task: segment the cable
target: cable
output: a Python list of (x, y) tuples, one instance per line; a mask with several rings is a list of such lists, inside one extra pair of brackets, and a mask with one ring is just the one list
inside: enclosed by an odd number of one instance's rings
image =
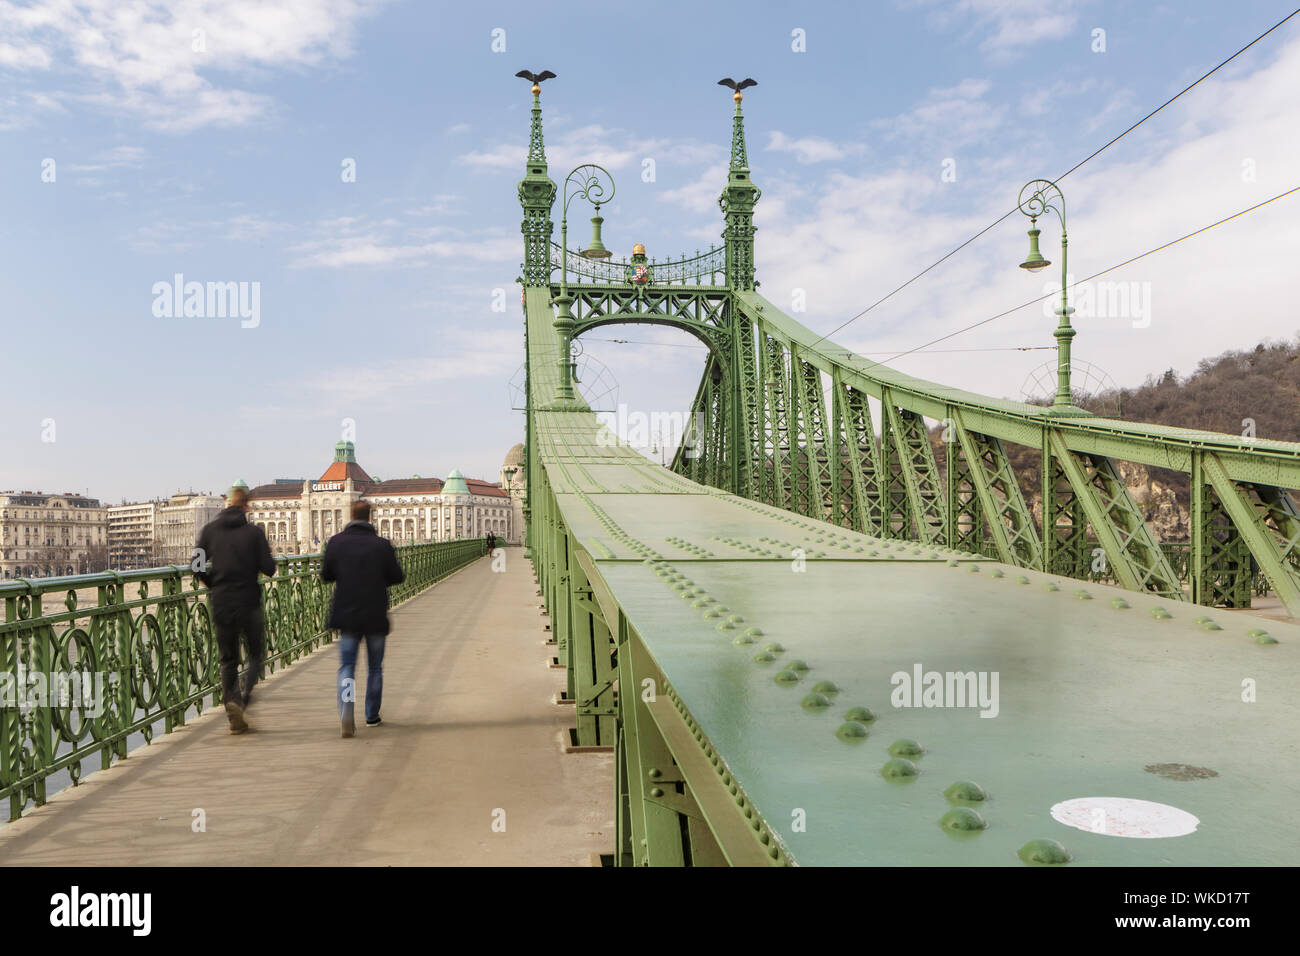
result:
[[(983, 347), (941, 350), (933, 350), (929, 354), (1014, 351), (1022, 352), (1040, 350), (1046, 350), (1055, 351), (1055, 346), (1021, 346), (1019, 347)], [(633, 344), (650, 347), (668, 347), (697, 349), (703, 349), (707, 346), (684, 343), (672, 343), (654, 342), (620, 339), (605, 339), (583, 336), (584, 341), (595, 341), (619, 344)], [(850, 358), (858, 356), (873, 355), (890, 355), (889, 351), (865, 352), (855, 352), (845, 349), (845, 355)]]
[[(1069, 284), (1066, 288), (1071, 289), (1170, 247), (1187, 239), (1194, 237), (1285, 197), (1300, 191), (1300, 185), (1286, 191), (1215, 222), (1130, 258), (1085, 278)], [(1050, 292), (973, 324), (954, 331), (915, 348), (891, 356), (886, 362), (923, 350), (933, 345), (1001, 318), (1059, 294), (1060, 290)]]
[[(1300, 13), (1299, 7), (1260, 35), (1109, 141), (1056, 178), (1056, 183), (1065, 178), (1188, 92), (1204, 80), (1232, 61)], [(814, 342), (812, 348), (859, 319), (901, 291), (1001, 223), (1018, 211), (1017, 206), (956, 247), (916, 275)]]

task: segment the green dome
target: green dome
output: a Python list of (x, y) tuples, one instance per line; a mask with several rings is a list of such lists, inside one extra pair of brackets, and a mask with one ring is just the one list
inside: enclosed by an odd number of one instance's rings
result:
[(248, 486), (242, 478), (237, 480), (232, 486), (232, 488), (243, 488), (247, 490)]
[(470, 491), (463, 476), (458, 469), (453, 468), (447, 477), (442, 489), (442, 494), (447, 495), (470, 495)]

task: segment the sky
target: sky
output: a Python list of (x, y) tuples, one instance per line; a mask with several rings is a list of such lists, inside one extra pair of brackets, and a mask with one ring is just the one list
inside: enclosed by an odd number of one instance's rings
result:
[[(85, 492), (111, 503), (321, 474), (341, 437), (354, 439), (359, 462), (377, 478), (463, 474), (495, 480), (506, 451), (522, 438), (519, 202), (531, 99), (519, 69), (555, 71), (542, 94), (551, 179), (586, 161), (603, 164), (617, 181), (615, 199), (603, 208), (605, 243), (620, 256), (642, 241), (652, 257), (691, 253), (717, 242), (733, 104), (719, 77), (756, 78), (744, 101), (752, 180), (763, 190), (755, 215), (759, 291), (818, 334), (828, 333), (1012, 208), (1027, 180), (1056, 177), (1294, 9), (1290, 1), (1135, 3), (1080, 0), (880, 0), (856, 3), (458, 4), (364, 0), (0, 0), (0, 401), (0, 489)], [(1300, 16), (1064, 180), (1071, 273), (1080, 279), (1300, 184)], [(1300, 333), (1293, 288), (1300, 233), (1300, 193), (1108, 275), (1111, 285), (1077, 289), (1074, 354), (1104, 382), (1132, 386), (1170, 367), (1186, 375), (1206, 356)], [(885, 360), (1053, 290), (1056, 270), (1023, 272), (1027, 222), (1017, 213), (888, 301), (834, 334), (834, 343)], [(634, 326), (595, 330), (584, 342), (583, 387), (595, 406), (654, 415), (687, 409), (701, 373), (704, 349), (683, 332)], [(999, 397), (1034, 395), (1056, 320), (1038, 304), (889, 363), (910, 374)], [(172, 315), (170, 288), (176, 277), (243, 291), (242, 314)], [(1043, 253), (1058, 263), (1060, 225), (1041, 219)], [(574, 247), (586, 242), (589, 212), (573, 206)]]

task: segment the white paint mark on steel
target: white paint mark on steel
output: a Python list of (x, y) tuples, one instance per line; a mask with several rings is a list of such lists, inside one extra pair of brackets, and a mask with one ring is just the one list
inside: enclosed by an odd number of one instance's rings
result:
[(1051, 809), (1051, 816), (1060, 823), (1086, 831), (1111, 836), (1134, 838), (1162, 838), (1186, 835), (1195, 832), (1200, 821), (1194, 815), (1172, 806), (1138, 799), (1115, 797), (1083, 797), (1056, 803)]

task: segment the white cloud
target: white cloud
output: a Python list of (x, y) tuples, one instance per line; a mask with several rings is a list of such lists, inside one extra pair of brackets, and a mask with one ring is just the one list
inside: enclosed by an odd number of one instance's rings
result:
[(8, 43), (0, 43), (0, 66), (19, 70), (48, 69), (51, 61), (48, 53), (41, 47), (34, 45), (29, 45), (18, 47)]
[[(1147, 126), (1148, 138), (1129, 137), (1064, 181), (1069, 213), (1071, 271), (1079, 279), (1297, 185), (1295, 156), (1300, 153), (1300, 129), (1294, 121), (1294, 90), (1300, 87), (1300, 38), (1294, 38), (1269, 63), (1230, 79), (1210, 80)], [(907, 166), (860, 175), (831, 172), (816, 182), (807, 201), (775, 205), (786, 187), (761, 181), (765, 194), (756, 211), (758, 268), (764, 294), (789, 312), (794, 288), (807, 290), (808, 314), (793, 316), (815, 330), (827, 332), (912, 276), (1011, 207), (1027, 171), (1005, 163), (982, 199), (955, 205), (936, 176), (911, 173)], [(1151, 296), (1151, 326), (1136, 329), (1131, 318), (1078, 317), (1075, 357), (1101, 367), (1121, 384), (1134, 384), (1169, 365), (1188, 372), (1201, 358), (1271, 338), (1292, 338), (1300, 322), (1283, 304), (1291, 299), (1292, 251), (1300, 241), (1300, 194), (1107, 275), (1108, 280), (1135, 284)], [(1017, 215), (833, 338), (836, 343), (873, 352), (902, 352), (1039, 295), (1058, 274), (1030, 277), (1015, 267), (1026, 251), (1025, 224)], [(1022, 380), (1049, 352), (993, 357), (918, 353), (897, 361), (897, 368), (935, 381), (997, 396), (1019, 397)], [(1035, 305), (949, 341), (939, 348), (1050, 346), (1053, 321)], [(1057, 260), (1060, 226), (1041, 220), (1045, 255)]]
[(830, 140), (818, 137), (804, 137), (793, 140), (780, 131), (774, 130), (769, 133), (769, 141), (766, 151), (785, 152), (793, 154), (798, 162), (806, 164), (842, 159), (846, 154), (845, 150)]
[(249, 72), (315, 67), (350, 56), (356, 24), (386, 0), (40, 0), (28, 7), (0, 0), (0, 30), (10, 39), (0, 46), (0, 68), (51, 70), (52, 63), (66, 64), (58, 74), (69, 73), (76, 89), (60, 93), (61, 97), (137, 117), (147, 125), (168, 132), (185, 132), (210, 125), (237, 126), (265, 115), (273, 105), (269, 97), (230, 85), (227, 78), (248, 76)]
[(374, 221), (364, 217), (342, 217), (317, 224), (313, 237), (289, 246), (290, 268), (408, 267), (424, 265), (436, 260), (453, 258), (475, 262), (517, 265), (521, 252), (518, 236), (472, 235), (445, 227), (420, 227), (406, 226), (395, 220)]
[(931, 19), (941, 28), (963, 25), (985, 35), (979, 46), (992, 60), (1003, 62), (1010, 60), (1034, 45), (1044, 41), (1062, 39), (1077, 25), (1079, 0), (1053, 0), (1049, 3), (1038, 0), (961, 0), (933, 10), (934, 0), (922, 0), (905, 5), (932, 7)]
[(1002, 124), (1006, 107), (989, 103), (986, 97), (992, 86), (987, 79), (968, 78), (951, 87), (930, 90), (919, 105), (909, 111), (886, 120), (872, 122), (874, 128), (882, 130), (892, 139), (907, 139), (925, 142), (939, 142), (949, 149), (983, 139)]

